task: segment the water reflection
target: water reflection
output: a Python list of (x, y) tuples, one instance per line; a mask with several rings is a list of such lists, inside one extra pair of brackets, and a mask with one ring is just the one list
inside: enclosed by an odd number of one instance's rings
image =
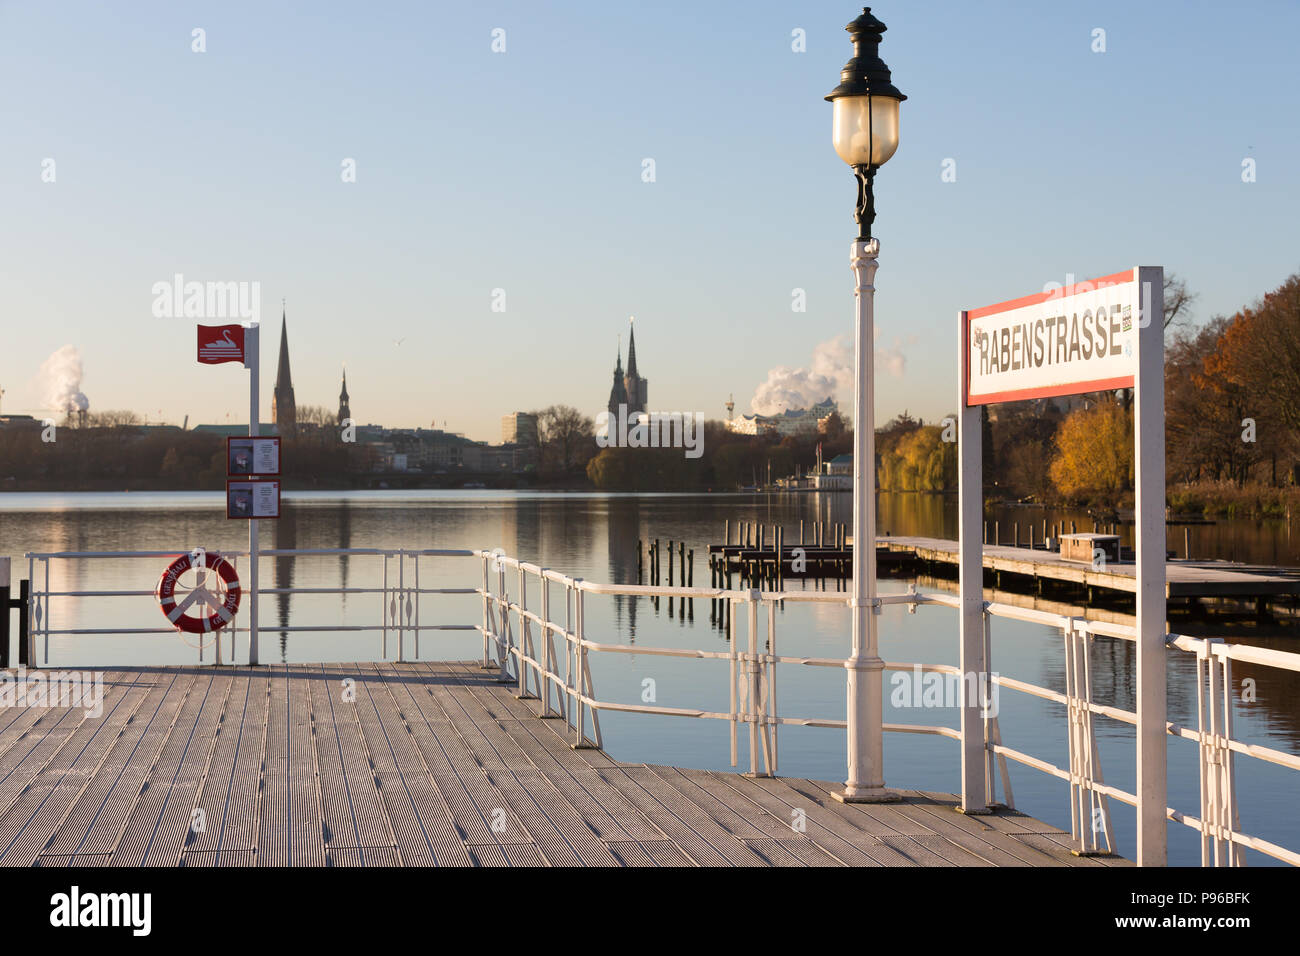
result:
[[(298, 548), (298, 525), (297, 508), (286, 500), (281, 507), (281, 516), (277, 519), (269, 519), (262, 524), (270, 523), (273, 527), (274, 550), (289, 550)], [(293, 588), (295, 558), (291, 556), (275, 556), (274, 561), (276, 589)], [(278, 593), (276, 597), (277, 621), (282, 629), (290, 626), (291, 593)], [(281, 662), (287, 662), (289, 631), (281, 629), (280, 634)]]
[[(335, 528), (336, 535), (335, 542), (323, 546), (345, 549), (352, 548), (352, 503), (345, 498), (335, 510), (337, 520)], [(346, 592), (348, 585), (350, 556), (342, 553), (338, 558), (340, 585), (346, 591), (341, 595), (342, 607), (346, 610), (348, 596)]]
[[(606, 513), (606, 542), (608, 562), (608, 582), (617, 584), (642, 583), (638, 578), (638, 551), (643, 536), (642, 513), (638, 498), (629, 498), (610, 505)], [(616, 595), (613, 600), (614, 608), (614, 620), (621, 634), (626, 627), (628, 642), (635, 643), (637, 598), (625, 595)]]

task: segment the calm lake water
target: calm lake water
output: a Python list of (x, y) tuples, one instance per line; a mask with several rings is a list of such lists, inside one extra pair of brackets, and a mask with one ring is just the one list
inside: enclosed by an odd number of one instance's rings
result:
[[(636, 583), (638, 540), (680, 541), (695, 552), (695, 585), (708, 585), (707, 547), (721, 540), (723, 520), (782, 524), (792, 544), (800, 521), (850, 522), (850, 495), (615, 495), (463, 491), (287, 494), (282, 519), (262, 522), (263, 548), (494, 548), (574, 576), (608, 583)], [(225, 519), (222, 495), (204, 492), (0, 495), (0, 554), (13, 557), (13, 584), (27, 573), (27, 552), (246, 549), (246, 525)], [(262, 596), (262, 661), (355, 661), (381, 658), (379, 632), (281, 633), (276, 625), (376, 625), (381, 618), (379, 594)], [(659, 706), (727, 710), (729, 693), (727, 663), (640, 655), (591, 655), (596, 697), (614, 702), (639, 703), (649, 677)], [(675, 602), (591, 596), (586, 605), (588, 637), (605, 643), (724, 650), (727, 636), (710, 622), (709, 601)], [(612, 713), (601, 717), (606, 749), (621, 760), (729, 769), (729, 734), (726, 722)], [(1236, 764), (1242, 829), (1290, 848), (1300, 848), (1297, 773), (1241, 757)], [(1235, 705), (1237, 739), (1300, 753), (1300, 675), (1234, 665), (1234, 677), (1256, 679), (1258, 701)], [(48, 654), (53, 664), (84, 666), (141, 663), (193, 663), (199, 658), (193, 637), (137, 634), (50, 637)], [(880, 618), (881, 655), (890, 661), (958, 663), (956, 617), (950, 609), (888, 607)], [(1061, 634), (1040, 626), (994, 619), (992, 670), (1062, 692), (1064, 688)], [(886, 783), (896, 787), (954, 792), (960, 787), (957, 742), (943, 738), (891, 733), (885, 739)], [(1294, 566), (1300, 562), (1286, 522), (1232, 522), (1191, 528), (1192, 554)], [(1004, 690), (998, 703), (1003, 743), (1061, 766), (1068, 765), (1063, 709), (1036, 698)], [(263, 558), (262, 587), (378, 588), (383, 566), (376, 556)], [(848, 607), (788, 603), (777, 618), (778, 654), (843, 658), (849, 651)], [(166, 562), (161, 558), (51, 561), (51, 590), (152, 590)], [(165, 623), (152, 596), (51, 600), (51, 628), (154, 628)], [(845, 678), (839, 669), (783, 666), (776, 676), (782, 716), (844, 718)], [(844, 732), (816, 727), (780, 730), (780, 773), (840, 781), (845, 774)], [(881, 495), (879, 508), (881, 532), (955, 537), (955, 501), (949, 496)], [(1130, 710), (1135, 707), (1132, 645), (1098, 638), (1093, 651), (1094, 699)], [(1017, 808), (1069, 830), (1068, 789), (1063, 782), (1013, 762), (1011, 776)], [(1133, 728), (1098, 717), (1098, 745), (1106, 783), (1134, 790)], [(1199, 815), (1196, 746), (1188, 740), (1169, 740), (1170, 805)], [(1195, 726), (1195, 663), (1187, 654), (1170, 654), (1169, 719)], [(426, 596), (421, 603), (421, 623), (478, 623), (482, 604), (476, 596)], [(420, 563), (421, 587), (476, 586), (481, 566), (467, 559), (430, 559)], [(426, 632), (420, 639), (421, 658), (466, 659), (481, 655), (481, 639), (472, 633)], [(893, 707), (886, 674), (886, 722), (958, 725), (956, 709)], [(996, 514), (1004, 541), (1011, 540), (1011, 523), (1071, 520), (1091, 531), (1086, 515), (1009, 508)], [(1170, 863), (1198, 865), (1200, 847), (1193, 830), (1170, 824)], [(1131, 858), (1134, 852), (1134, 810), (1112, 803), (1115, 850)], [(1169, 548), (1183, 554), (1183, 529), (1171, 527)], [(886, 579), (882, 592), (906, 591), (906, 580)], [(745, 737), (741, 734), (739, 770), (749, 768)], [(1300, 651), (1282, 638), (1270, 645)], [(248, 654), (241, 634), (236, 652)], [(1269, 862), (1252, 852), (1251, 864)]]

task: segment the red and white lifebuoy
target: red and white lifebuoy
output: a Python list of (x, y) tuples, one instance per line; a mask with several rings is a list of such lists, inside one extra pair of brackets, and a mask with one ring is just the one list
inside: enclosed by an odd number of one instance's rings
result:
[[(155, 592), (163, 613), (176, 628), (187, 633), (204, 633), (219, 629), (231, 620), (238, 608), (241, 594), (239, 581), (234, 566), (217, 552), (196, 551), (180, 556), (164, 570)], [(205, 569), (218, 575), (226, 588), (224, 600), (214, 608), (209, 601), (202, 602), (212, 610), (208, 615), (192, 616), (185, 612), (203, 596), (192, 591), (190, 597), (179, 602), (174, 597), (177, 580), (186, 570)]]

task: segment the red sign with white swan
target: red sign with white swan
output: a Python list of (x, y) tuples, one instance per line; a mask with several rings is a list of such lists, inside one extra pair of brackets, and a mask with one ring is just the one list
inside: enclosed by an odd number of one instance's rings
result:
[(241, 324), (218, 326), (197, 326), (198, 334), (198, 362), (206, 364), (218, 364), (226, 362), (244, 362), (245, 357), (244, 340), (244, 329)]

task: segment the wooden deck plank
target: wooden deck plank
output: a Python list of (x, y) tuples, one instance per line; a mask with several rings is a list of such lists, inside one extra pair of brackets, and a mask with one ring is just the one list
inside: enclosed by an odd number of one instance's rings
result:
[[(618, 862), (598, 833), (548, 776), (530, 759), (519, 743), (529, 734), (526, 718), (498, 719), (491, 716), (494, 711), (484, 709), (472, 723), (476, 733), (464, 733), (465, 741), (494, 784), (511, 803), (512, 810), (552, 865), (614, 865)], [(463, 668), (457, 668), (471, 688), (478, 678)], [(526, 737), (531, 749), (532, 738)], [(449, 706), (456, 699), (448, 698)]]
[(209, 765), (221, 716), (226, 712), (235, 684), (233, 677), (217, 671), (212, 677), (210, 692), (199, 711), (190, 740), (184, 750), (176, 773), (171, 777), (160, 815), (143, 861), (146, 866), (177, 866), (184, 841), (192, 826), (193, 812), (203, 771)]
[(438, 702), (434, 692), (442, 685), (458, 679), (449, 672), (434, 673), (419, 665), (407, 665), (401, 673), (414, 671), (418, 679), (401, 682), (393, 688), (398, 700), (396, 687), (400, 686), (414, 710), (410, 724), (416, 744), (428, 765), (430, 776), (444, 801), (466, 846), (511, 842), (532, 842), (519, 822), (506, 808), (507, 802), (487, 777), (446, 712)]
[[(537, 701), (514, 699), (513, 688), (469, 662), (119, 668), (105, 673), (105, 714), (90, 721), (76, 708), (43, 710), (25, 720), (0, 718), (0, 865), (68, 866), (139, 865), (199, 867), (264, 865), (363, 866), (622, 866), (1131, 865), (1126, 859), (1072, 857), (1069, 836), (1058, 828), (1014, 811), (976, 817), (957, 814), (953, 795), (908, 790), (899, 804), (845, 806), (831, 799), (831, 782), (785, 778), (750, 778), (729, 772), (619, 763), (598, 749), (572, 750), (562, 722), (537, 719)], [(195, 809), (204, 810), (204, 829), (190, 830)]]
[(148, 753), (148, 734), (165, 709), (168, 696), (180, 693), (176, 672), (148, 675), (145, 679), (152, 682), (148, 700), (136, 711), (115, 743), (109, 757), (96, 773), (47, 844), (41, 855), (60, 858), (65, 863), (80, 851), (95, 828), (105, 820), (106, 812), (111, 819), (115, 809), (125, 812), (125, 800), (112, 800), (112, 794), (130, 770), (143, 746)]
[[(543, 774), (598, 838), (605, 841), (624, 841), (662, 838), (663, 834), (638, 812), (635, 806), (598, 774), (586, 757), (588, 751), (575, 751), (553, 730), (530, 714), (527, 718), (493, 725), (502, 730), (497, 739), (507, 738), (513, 760), (527, 759), (538, 772)], [(467, 693), (449, 694), (449, 703), (462, 707), (462, 711), (482, 733), (490, 711), (476, 706), (479, 702), (472, 683), (464, 688)], [(461, 673), (469, 679), (469, 673), (462, 667)], [(522, 702), (514, 702), (522, 709), (527, 706)], [(483, 680), (474, 678), (473, 683), (482, 684)]]
[(322, 667), (331, 678), (327, 683), (330, 692), (328, 696), (338, 728), (340, 747), (357, 826), (358, 846), (362, 848), (385, 846), (396, 848), (397, 843), (386, 805), (378, 789), (375, 761), (361, 723), (361, 694), (365, 691), (353, 677), (351, 701), (344, 701), (344, 678), (349, 677), (338, 664), (327, 664)]
[[(397, 776), (410, 800), (436, 865), (472, 866), (473, 861), (462, 840), (447, 802), (434, 785), (432, 774), (416, 741), (416, 731), (411, 718), (419, 716), (408, 697), (404, 708), (396, 695), (394, 685), (400, 678), (379, 665), (367, 665), (366, 672), (374, 675), (369, 690), (369, 699), (378, 712), (381, 724), (391, 728), (402, 727), (402, 732), (393, 731), (386, 733), (394, 749)], [(379, 775), (383, 791), (386, 774), (382, 771)]]
[[(395, 713), (390, 716), (386, 726), (374, 698), (374, 690), (387, 701), (387, 691), (379, 686), (377, 675), (371, 666), (338, 670), (340, 685), (350, 675), (355, 696), (354, 709), (370, 760), (372, 778), (386, 818), (393, 831), (393, 841), (404, 865), (432, 866), (436, 864), (433, 845), (419, 816), (405, 778), (398, 768), (397, 747), (409, 748), (418, 762), (418, 753), (403, 722)], [(412, 773), (423, 773), (423, 769), (412, 769)]]
[(82, 711), (82, 721), (76, 731), (0, 817), (0, 865), (30, 866), (54, 835), (111, 752), (114, 744), (132, 716), (146, 702), (151, 685), (136, 681), (109, 700), (104, 700), (102, 714), (97, 719), (80, 707), (69, 708)]
[(111, 864), (115, 866), (141, 866), (152, 847), (165, 812), (173, 781), (181, 774), (183, 760), (193, 743), (194, 734), (200, 723), (202, 712), (208, 706), (217, 675), (212, 669), (195, 673), (183, 668), (181, 678), (190, 682), (190, 687), (155, 759), (148, 768), (141, 783), (138, 798), (134, 803), (112, 850)]
[(681, 848), (685, 854), (701, 866), (763, 866), (763, 858), (734, 837), (693, 804), (682, 799), (679, 793), (648, 767), (629, 766), (615, 769), (597, 769), (602, 778), (618, 789), (658, 829)]
[(178, 668), (168, 672), (172, 680), (154, 715), (150, 718), (138, 744), (128, 756), (126, 766), (108, 789), (101, 807), (86, 832), (74, 846), (71, 841), (60, 849), (81, 857), (102, 857), (102, 862), (109, 863), (133, 812), (145, 790), (145, 784), (152, 768), (161, 756), (163, 749), (194, 690), (195, 682), (192, 676)]
[(220, 855), (217, 866), (231, 865), (226, 862), (227, 853), (233, 855), (233, 859), (243, 859), (242, 854), (257, 851), (260, 827), (262, 787), (268, 725), (271, 680), (264, 668), (246, 668), (249, 681), (248, 699), (245, 712), (239, 728), (232, 774), (225, 798), (225, 812), (221, 819), (217, 845)]
[(288, 794), (288, 825), (290, 829), (290, 866), (326, 866), (320, 777), (316, 765), (316, 749), (313, 744), (314, 736), (311, 686), (302, 676), (305, 665), (284, 665), (289, 689), (287, 713), (287, 763), (289, 779)]

